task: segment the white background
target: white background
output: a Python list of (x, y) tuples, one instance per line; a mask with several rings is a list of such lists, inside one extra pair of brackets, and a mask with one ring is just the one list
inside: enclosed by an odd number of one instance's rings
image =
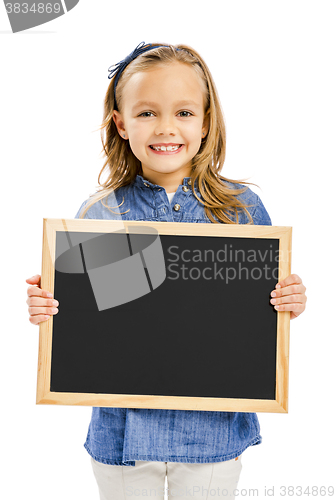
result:
[(1, 454), (5, 461), (0, 488), (0, 496), (7, 500), (31, 497), (35, 499), (98, 499), (98, 492), (87, 452), (83, 448), (91, 412), (89, 407), (35, 405), (38, 344), (38, 328), (28, 322), (25, 279), (41, 271), (42, 218), (73, 218), (82, 202), (97, 189), (99, 171), (103, 164), (98, 128), (101, 124), (104, 95), (108, 85), (108, 67), (124, 58), (142, 41), (189, 45), (199, 52), (210, 68), (220, 95), (227, 127), (227, 158), (221, 175), (236, 179), (247, 178), (261, 187), (252, 189), (260, 195), (272, 219), (273, 225), (293, 226), (292, 272), (301, 276), (307, 288), (308, 304), (304, 314), (291, 322), (289, 404), (289, 414), (259, 414), (263, 443), (244, 452), (240, 489), (258, 488), (260, 498), (264, 496), (264, 487), (274, 488), (279, 499), (280, 486), (334, 486), (335, 414), (334, 410), (335, 356), (334, 256), (335, 142), (336, 128), (335, 107), (335, 3), (331, 1), (217, 1), (125, 2), (80, 0), (79, 4), (67, 14), (47, 24), (22, 33), (12, 34), (4, 6), (0, 3), (0, 41), (1, 55), (0, 108), (1, 146), (0, 150), (2, 235), (1, 254), (2, 270), (1, 303)]

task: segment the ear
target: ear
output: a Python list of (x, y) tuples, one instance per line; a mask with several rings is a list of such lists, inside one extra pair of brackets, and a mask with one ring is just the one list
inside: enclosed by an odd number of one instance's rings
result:
[(127, 140), (128, 138), (124, 123), (122, 116), (118, 111), (114, 110), (113, 113), (112, 117), (114, 122), (115, 122), (119, 135), (123, 138)]
[(202, 129), (202, 139), (205, 139), (206, 135), (208, 134), (210, 122), (210, 114), (208, 109), (204, 117)]

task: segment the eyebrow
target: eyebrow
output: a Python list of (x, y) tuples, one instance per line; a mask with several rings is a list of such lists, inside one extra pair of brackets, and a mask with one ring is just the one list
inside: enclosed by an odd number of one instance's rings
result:
[[(199, 104), (192, 100), (182, 100), (174, 103), (174, 106), (182, 106), (193, 105), (197, 107), (199, 107)], [(139, 107), (144, 106), (154, 107), (157, 106), (157, 103), (149, 101), (138, 101), (136, 104), (132, 109), (134, 110)]]

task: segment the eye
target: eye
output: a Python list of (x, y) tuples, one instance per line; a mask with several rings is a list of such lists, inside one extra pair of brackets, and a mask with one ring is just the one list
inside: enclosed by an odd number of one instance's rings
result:
[(142, 116), (147, 115), (148, 117), (148, 114), (154, 114), (151, 112), (148, 111), (144, 112), (137, 116)]
[(183, 115), (183, 117), (193, 116), (191, 115), (193, 114), (187, 111), (182, 111), (178, 113), (180, 116), (181, 113), (185, 113), (188, 115)]

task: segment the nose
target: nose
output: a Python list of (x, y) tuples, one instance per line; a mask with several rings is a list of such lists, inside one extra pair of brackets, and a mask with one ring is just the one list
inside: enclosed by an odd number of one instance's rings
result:
[(155, 134), (158, 135), (175, 135), (176, 133), (176, 127), (174, 123), (173, 118), (171, 117), (165, 116), (167, 117), (161, 117), (161, 118), (157, 123), (155, 129)]

